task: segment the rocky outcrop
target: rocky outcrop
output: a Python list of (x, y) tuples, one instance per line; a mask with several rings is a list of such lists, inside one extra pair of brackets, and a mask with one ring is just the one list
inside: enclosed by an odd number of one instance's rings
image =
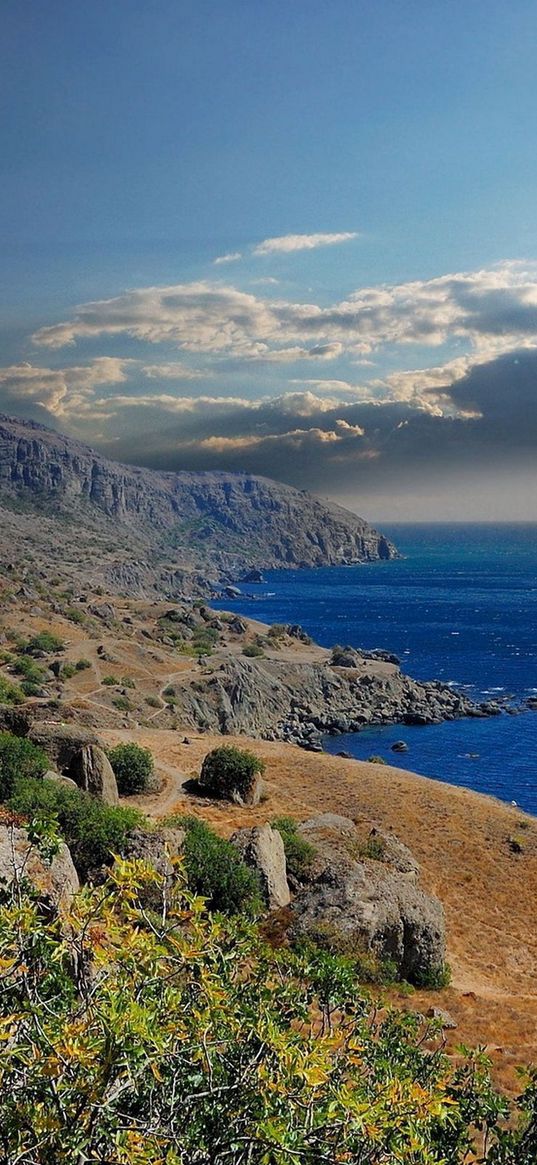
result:
[(79, 887), (78, 876), (68, 848), (64, 843), (60, 843), (58, 852), (53, 857), (50, 862), (46, 862), (36, 847), (30, 843), (26, 830), (17, 826), (0, 824), (0, 886), (9, 887), (16, 881), (27, 880), (37, 893), (40, 900), (50, 907), (60, 910), (67, 908)]
[(285, 852), (282, 838), (279, 832), (271, 828), (269, 823), (263, 825), (242, 829), (233, 834), (229, 841), (236, 847), (245, 863), (256, 870), (260, 877), (264, 899), (270, 911), (289, 905), (290, 893), (287, 880)]
[(66, 540), (66, 524), (76, 531), (79, 547), (79, 572), (85, 562), (84, 543), (93, 540), (93, 578), (98, 578), (97, 546), (90, 526), (111, 538), (119, 553), (101, 562), (102, 576), (119, 589), (139, 593), (159, 590), (170, 595), (191, 592), (195, 574), (201, 571), (206, 580), (226, 573), (229, 580), (264, 568), (325, 565), (393, 558), (398, 553), (388, 539), (355, 514), (286, 485), (248, 474), (217, 472), (191, 473), (166, 473), (116, 464), (80, 443), (37, 424), (0, 416), (0, 497), (9, 506), (15, 499), (23, 502), (28, 519), (33, 507), (36, 514), (34, 538), (40, 537), (44, 520), (62, 515), (62, 538)]
[(320, 751), (322, 735), (356, 732), (369, 725), (396, 723), (417, 723), (430, 724), (466, 716), (487, 715), (497, 710), (496, 706), (477, 705), (453, 689), (435, 681), (420, 683), (403, 674), (397, 665), (365, 657), (353, 668), (332, 667), (327, 654), (325, 661), (297, 663), (270, 658), (250, 659), (230, 654), (211, 675), (188, 681), (176, 688), (176, 714), (183, 726), (200, 727), (230, 735), (246, 735), (283, 740)]
[(29, 738), (43, 750), (60, 775), (70, 778), (78, 787), (109, 804), (117, 804), (119, 800), (116, 779), (102, 743), (96, 734), (81, 727), (36, 722), (31, 725), (28, 734)]
[[(419, 868), (409, 850), (395, 836), (372, 830), (364, 841), (353, 821), (333, 814), (324, 814), (301, 824), (300, 831), (315, 850), (315, 857), (304, 878), (302, 887), (292, 903), (291, 937), (324, 942), (341, 952), (368, 952), (380, 959), (394, 963), (400, 977), (414, 983), (424, 983), (442, 968), (445, 960), (445, 925), (442, 905), (436, 898), (423, 892), (416, 884)], [(377, 849), (370, 841), (383, 842)]]

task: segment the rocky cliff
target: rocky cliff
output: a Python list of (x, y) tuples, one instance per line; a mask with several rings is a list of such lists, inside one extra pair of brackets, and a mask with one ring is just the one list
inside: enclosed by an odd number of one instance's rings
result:
[[(353, 513), (288, 486), (252, 475), (217, 472), (191, 473), (165, 473), (122, 465), (104, 458), (78, 442), (32, 422), (0, 416), (0, 502), (9, 509), (22, 508), (26, 515), (37, 514), (40, 519), (61, 516), (64, 525), (75, 524), (81, 546), (90, 527), (115, 539), (118, 554), (107, 562), (108, 578), (116, 571), (127, 591), (146, 550), (147, 561), (141, 563), (142, 580), (131, 588), (140, 590), (156, 565), (168, 581), (168, 593), (182, 589), (184, 578), (174, 579), (176, 573), (200, 571), (212, 578), (226, 572), (229, 576), (250, 567), (311, 566), (340, 564), (393, 558), (398, 553), (389, 540)], [(137, 552), (129, 558), (128, 549), (134, 539)]]

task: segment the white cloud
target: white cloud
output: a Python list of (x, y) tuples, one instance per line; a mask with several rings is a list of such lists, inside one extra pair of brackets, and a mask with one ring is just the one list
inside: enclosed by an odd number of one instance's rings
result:
[(213, 260), (214, 265), (222, 265), (240, 260), (242, 257), (242, 252), (231, 252), (218, 257)]
[(268, 238), (255, 246), (252, 252), (254, 256), (264, 256), (275, 253), (289, 253), (304, 250), (310, 250), (325, 246), (338, 244), (358, 238), (358, 232), (340, 232), (334, 233), (292, 234)]
[(200, 371), (192, 369), (178, 362), (147, 365), (142, 366), (141, 370), (144, 376), (149, 379), (168, 380), (191, 380), (198, 379), (210, 374), (205, 374)]
[(347, 299), (331, 306), (269, 298), (209, 281), (132, 290), (114, 298), (81, 305), (70, 320), (41, 329), (34, 337), (35, 343), (55, 350), (100, 336), (128, 336), (140, 341), (171, 344), (186, 352), (279, 363), (311, 358), (330, 359), (343, 355), (360, 358), (384, 347), (418, 345), (431, 349), (453, 341), (466, 346), (465, 354), (484, 361), (515, 348), (537, 344), (537, 266), (506, 262), (480, 271), (447, 275), (428, 280), (358, 289)]

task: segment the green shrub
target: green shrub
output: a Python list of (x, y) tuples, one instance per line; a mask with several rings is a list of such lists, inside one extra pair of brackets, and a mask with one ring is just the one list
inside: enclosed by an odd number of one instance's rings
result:
[(59, 637), (48, 631), (41, 631), (32, 637), (22, 648), (25, 654), (34, 655), (59, 653), (64, 650), (64, 643)]
[(112, 675), (107, 675), (102, 678), (101, 683), (104, 686), (118, 686), (120, 682), (118, 678)]
[(9, 801), (10, 807), (16, 812), (30, 818), (35, 814), (56, 819), (61, 833), (70, 849), (77, 870), (82, 879), (87, 877), (88, 871), (110, 863), (112, 855), (120, 853), (129, 832), (143, 824), (144, 818), (135, 809), (108, 805), (84, 792), (67, 787), (55, 782), (31, 779), (15, 781)]
[(172, 697), (176, 695), (176, 690), (174, 686), (172, 685), (168, 685), (163, 691), (163, 695), (166, 696), (170, 696)]
[(206, 755), (203, 761), (200, 776), (200, 782), (206, 790), (215, 796), (225, 798), (230, 796), (235, 790), (240, 796), (244, 796), (250, 788), (253, 780), (257, 774), (263, 775), (265, 768), (264, 762), (250, 751), (240, 749), (234, 746), (219, 746)]
[(150, 695), (145, 698), (145, 703), (149, 706), (153, 708), (161, 708), (161, 702), (159, 698), (152, 695)]
[(373, 754), (367, 758), (367, 762), (370, 763), (385, 765), (388, 763), (383, 757), (379, 755)]
[(87, 615), (83, 611), (78, 608), (68, 608), (65, 612), (65, 616), (71, 621), (78, 625), (84, 625), (87, 621)]
[(281, 816), (272, 821), (272, 827), (278, 831), (282, 838), (285, 852), (287, 869), (288, 873), (300, 880), (307, 876), (315, 856), (315, 847), (302, 836), (298, 829), (296, 821), (292, 817)]
[(130, 689), (135, 689), (136, 685), (134, 680), (131, 677), (125, 676), (120, 681), (123, 687)]
[(26, 697), (36, 697), (41, 695), (42, 691), (42, 687), (33, 681), (23, 680), (20, 686), (22, 691)]
[(264, 656), (264, 652), (262, 647), (257, 644), (247, 644), (242, 651), (242, 655), (248, 658), (256, 658)]
[(378, 861), (384, 861), (386, 854), (386, 845), (382, 838), (373, 836), (368, 838), (366, 842), (360, 847), (359, 854), (360, 857)]
[(17, 781), (42, 777), (49, 767), (49, 763), (43, 751), (30, 741), (7, 732), (2, 732), (0, 736), (0, 801), (6, 801), (11, 795)]
[(278, 639), (283, 637), (286, 633), (286, 626), (283, 624), (275, 623), (270, 626), (267, 633), (268, 637), (272, 639)]
[(21, 656), (16, 659), (13, 666), (15, 673), (24, 677), (24, 679), (35, 684), (40, 684), (44, 682), (46, 678), (45, 670), (36, 663), (31, 657), (25, 656)]
[(66, 663), (61, 667), (60, 678), (63, 679), (68, 679), (73, 677), (76, 673), (76, 668), (75, 664), (71, 663)]
[(120, 795), (125, 796), (136, 794), (146, 791), (150, 787), (154, 774), (154, 764), (153, 757), (149, 749), (140, 746), (135, 743), (122, 743), (108, 750), (107, 754), (114, 772)]
[(90, 660), (83, 658), (81, 658), (76, 661), (75, 666), (77, 672), (85, 670), (90, 669), (92, 665)]
[(186, 835), (182, 853), (189, 887), (193, 892), (207, 898), (208, 909), (228, 914), (245, 914), (251, 917), (261, 914), (263, 907), (260, 882), (257, 872), (247, 866), (240, 857), (235, 847), (215, 833), (206, 823), (195, 817), (172, 817), (169, 823), (184, 828)]
[(451, 982), (451, 966), (447, 963), (443, 963), (429, 970), (416, 973), (413, 979), (414, 985), (423, 989), (432, 990), (441, 990), (449, 986)]
[(112, 703), (115, 708), (121, 711), (129, 711), (133, 709), (133, 705), (129, 698), (123, 695), (118, 695), (112, 699)]
[(5, 677), (0, 674), (0, 703), (13, 704), (19, 704), (23, 702), (24, 697), (20, 687), (10, 681)]

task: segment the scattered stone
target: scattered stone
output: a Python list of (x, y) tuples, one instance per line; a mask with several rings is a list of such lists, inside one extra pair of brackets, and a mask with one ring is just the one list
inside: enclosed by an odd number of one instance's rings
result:
[(457, 1023), (448, 1011), (437, 1007), (430, 1007), (426, 1014), (428, 1018), (434, 1019), (440, 1021), (443, 1029), (450, 1030), (454, 1030), (458, 1027)]
[(113, 622), (116, 618), (116, 612), (112, 604), (104, 602), (106, 603), (92, 605), (88, 608), (90, 613), (104, 622)]
[(43, 779), (50, 780), (68, 788), (79, 789), (75, 781), (65, 775), (49, 769), (44, 775)]
[(398, 753), (403, 753), (408, 751), (408, 746), (406, 742), (401, 740), (396, 742), (391, 745), (391, 751)]

